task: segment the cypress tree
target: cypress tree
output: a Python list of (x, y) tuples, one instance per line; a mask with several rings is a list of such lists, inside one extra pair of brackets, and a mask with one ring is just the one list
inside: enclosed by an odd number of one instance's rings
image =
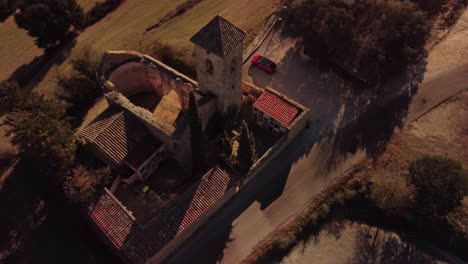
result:
[(253, 134), (249, 129), (247, 123), (243, 120), (242, 124), (240, 137), (239, 142), (238, 154), (239, 166), (240, 171), (244, 173), (249, 171), (251, 167), (255, 161), (256, 157), (256, 149)]
[(199, 112), (198, 106), (193, 92), (191, 92), (189, 98), (189, 106), (188, 110), (191, 141), (192, 155), (192, 174), (194, 177), (198, 175), (204, 171), (207, 167), (207, 162), (206, 158), (207, 154), (207, 140), (205, 135), (203, 131), (201, 119)]

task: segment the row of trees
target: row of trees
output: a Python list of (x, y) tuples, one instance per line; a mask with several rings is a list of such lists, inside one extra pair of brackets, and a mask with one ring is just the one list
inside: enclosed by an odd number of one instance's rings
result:
[(406, 0), (347, 1), (343, 0), (306, 0), (294, 5), (284, 11), (286, 32), (303, 39), (304, 51), (311, 56), (320, 59), (338, 61), (348, 66), (372, 81), (378, 81), (392, 73), (400, 72), (407, 66), (421, 55), (431, 27), (431, 19), (416, 3)]

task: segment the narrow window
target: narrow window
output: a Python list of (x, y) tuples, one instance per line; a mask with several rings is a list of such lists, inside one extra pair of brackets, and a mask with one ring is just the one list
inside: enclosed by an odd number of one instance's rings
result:
[(208, 74), (212, 75), (213, 73), (213, 62), (212, 64), (211, 60), (207, 59), (205, 61), (205, 70)]
[(231, 62), (231, 73), (235, 72), (236, 68), (236, 58), (233, 58)]

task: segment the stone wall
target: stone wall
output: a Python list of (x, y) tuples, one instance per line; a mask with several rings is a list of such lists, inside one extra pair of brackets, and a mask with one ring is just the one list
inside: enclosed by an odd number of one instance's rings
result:
[[(199, 81), (199, 90), (205, 93), (210, 93), (217, 96), (218, 103), (217, 107), (219, 111), (226, 111), (230, 105), (234, 105), (238, 107), (240, 106), (241, 96), (242, 62), (242, 45), (240, 45), (236, 51), (224, 58), (219, 57), (216, 55), (207, 51), (199, 46), (195, 46), (194, 55), (194, 59), (197, 66), (197, 77)], [(205, 62), (207, 58), (213, 63), (213, 73), (211, 74), (206, 71)], [(231, 65), (234, 59), (235, 65), (233, 73), (231, 71)]]
[(291, 141), (304, 129), (308, 120), (308, 114), (309, 112), (307, 108), (303, 108), (303, 112), (298, 116), (290, 127), (289, 134), (282, 137), (261, 157), (255, 162), (248, 173), (244, 176), (239, 185), (233, 187), (207, 211), (193, 223), (188, 227), (175, 239), (168, 244), (156, 255), (152, 259), (150, 263), (161, 263), (168, 260), (173, 253), (188, 239), (198, 230), (204, 226), (220, 209), (232, 199), (235, 198), (241, 188), (245, 186), (254, 178), (259, 175), (262, 170), (279, 155), (284, 148), (288, 146)]

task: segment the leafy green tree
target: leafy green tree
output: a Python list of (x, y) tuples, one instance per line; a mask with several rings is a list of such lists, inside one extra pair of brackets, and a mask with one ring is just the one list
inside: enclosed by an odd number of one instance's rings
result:
[(256, 150), (254, 138), (252, 133), (249, 129), (247, 123), (243, 120), (242, 124), (239, 142), (238, 155), (237, 155), (239, 163), (239, 170), (244, 173), (249, 171), (251, 167), (254, 163), (256, 159)]
[(85, 203), (90, 201), (96, 192), (98, 188), (103, 186), (108, 183), (111, 177), (111, 171), (108, 167), (95, 170), (88, 169), (84, 166), (80, 165), (73, 169), (71, 175), (67, 176), (64, 182), (63, 187), (66, 196), (71, 200), (76, 203)]
[(19, 7), (19, 11), (15, 15), (15, 20), (18, 26), (28, 31), (28, 34), (34, 38), (37, 46), (41, 48), (49, 48), (61, 43), (82, 25), (84, 16), (82, 8), (77, 4), (75, 0), (23, 0)]
[(67, 102), (67, 114), (71, 117), (75, 118), (76, 122), (80, 120), (98, 97), (103, 93), (98, 79), (96, 73), (99, 63), (96, 56), (90, 51), (86, 51), (79, 57), (71, 60), (70, 64), (72, 68), (71, 73), (66, 76), (60, 76), (58, 79), (58, 85), (62, 88), (59, 97)]
[(13, 112), (8, 113), (4, 122), (7, 126), (7, 136), (10, 136), (12, 144), (18, 147), (22, 154), (23, 159), (27, 160), (33, 170), (38, 175), (44, 175), (49, 182), (54, 183), (58, 183), (61, 177), (66, 174), (74, 159), (76, 147), (73, 136), (73, 132), (63, 110), (63, 106), (55, 100), (47, 99), (40, 95), (34, 92), (24, 92), (24, 96), (18, 99)]
[(204, 172), (207, 167), (207, 151), (208, 153), (207, 144), (207, 139), (202, 127), (202, 123), (201, 118), (199, 112), (198, 105), (195, 96), (193, 92), (191, 92), (189, 98), (189, 106), (188, 110), (190, 130), (191, 141), (192, 157), (192, 175), (196, 176)]
[(465, 193), (466, 187), (466, 175), (464, 175), (462, 166), (459, 162), (444, 156), (424, 156), (411, 163), (409, 169), (411, 182), (414, 186), (416, 191), (415, 198), (417, 209), (423, 214), (429, 216), (441, 217), (445, 215), (461, 203)]

